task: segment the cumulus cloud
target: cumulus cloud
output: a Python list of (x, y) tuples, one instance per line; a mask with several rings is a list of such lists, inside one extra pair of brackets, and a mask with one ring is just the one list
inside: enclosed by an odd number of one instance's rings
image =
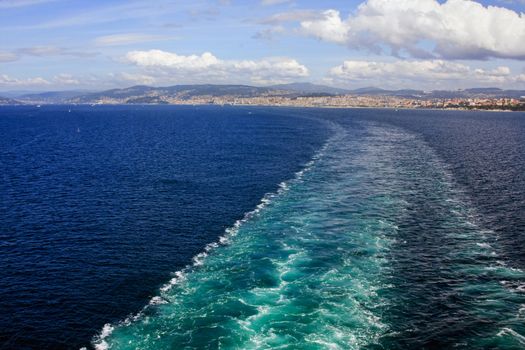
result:
[(127, 53), (126, 57), (128, 61), (139, 66), (148, 67), (167, 67), (175, 69), (192, 70), (206, 69), (213, 65), (217, 65), (219, 61), (215, 56), (208, 52), (206, 52), (201, 55), (195, 55), (185, 56), (160, 50), (151, 50), (147, 51), (132, 51)]
[(406, 54), (419, 58), (467, 59), (507, 58), (525, 60), (525, 15), (502, 7), (490, 6), (486, 7), (477, 2), (468, 0), (448, 0), (442, 3), (436, 0), (405, 0), (401, 1), (381, 0), (368, 0), (359, 6), (355, 14), (343, 19), (339, 11), (335, 10), (324, 11), (319, 19), (301, 21), (301, 29), (303, 33), (324, 40), (360, 49), (366, 49), (376, 52), (382, 52), (386, 46), (396, 55)]
[(352, 60), (348, 60), (330, 70), (329, 76), (333, 81), (342, 85), (347, 85), (353, 83), (361, 84), (365, 83), (378, 84), (382, 86), (405, 87), (421, 86), (433, 88), (475, 85), (496, 86), (512, 84), (520, 82), (519, 76), (514, 76), (508, 67), (502, 66), (490, 69), (473, 68), (465, 64), (441, 60), (399, 60), (391, 62), (383, 62)]
[(175, 53), (158, 50), (150, 50), (148, 51), (131, 51), (125, 56), (126, 61), (148, 70), (150, 76), (166, 77), (188, 79), (193, 81), (216, 82), (240, 82), (248, 80), (254, 83), (285, 82), (309, 76), (308, 69), (292, 58), (280, 57), (267, 58), (259, 60), (221, 60), (208, 51), (200, 55), (179, 55)]

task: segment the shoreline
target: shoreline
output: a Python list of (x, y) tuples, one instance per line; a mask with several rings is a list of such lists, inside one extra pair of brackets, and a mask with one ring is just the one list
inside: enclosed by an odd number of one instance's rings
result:
[(428, 108), (422, 107), (417, 108), (386, 106), (343, 106), (321, 105), (305, 105), (283, 104), (244, 104), (240, 103), (232, 104), (202, 103), (93, 103), (29, 103), (27, 104), (0, 104), (0, 107), (32, 107), (39, 108), (42, 106), (103, 106), (205, 106), (228, 107), (267, 107), (302, 108), (311, 108), (334, 109), (375, 109), (408, 110), (418, 110), (441, 111), (453, 111), (476, 112), (510, 112), (525, 113), (525, 110), (499, 109), (464, 108), (453, 107), (449, 108), (438, 108), (432, 107)]

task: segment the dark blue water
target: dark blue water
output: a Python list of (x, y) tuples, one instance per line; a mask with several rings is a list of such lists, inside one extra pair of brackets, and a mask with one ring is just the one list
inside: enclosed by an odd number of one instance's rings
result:
[(170, 277), (170, 273), (182, 268), (208, 243), (216, 240), (226, 227), (257, 205), (264, 193), (276, 190), (278, 183), (289, 178), (305, 164), (322, 144), (328, 132), (320, 122), (261, 111), (252, 114), (246, 109), (222, 109), (202, 107), (76, 107), (68, 114), (68, 107), (1, 107), (0, 112), (0, 250), (0, 344), (5, 348), (77, 348), (88, 343), (107, 321), (117, 320), (137, 311)]
[(1, 107), (0, 112), (0, 165), (2, 169), (0, 212), (0, 343), (3, 348), (74, 348), (95, 346), (100, 349), (237, 349), (241, 348), (326, 349), (491, 349), (516, 349), (525, 347), (525, 114), (421, 111), (205, 107), (121, 107), (42, 107)]

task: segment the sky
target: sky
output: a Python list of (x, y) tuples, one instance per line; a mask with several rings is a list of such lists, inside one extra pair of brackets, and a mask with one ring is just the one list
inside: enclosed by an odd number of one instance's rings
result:
[(396, 89), (413, 88), (428, 90), (479, 87), (496, 87), (512, 89), (525, 89), (525, 0), (322, 0), (149, 0), (110, 1), (106, 0), (0, 0), (0, 91), (100, 90), (138, 85), (164, 86), (199, 83), (265, 85), (295, 82), (309, 82), (346, 88), (377, 87)]

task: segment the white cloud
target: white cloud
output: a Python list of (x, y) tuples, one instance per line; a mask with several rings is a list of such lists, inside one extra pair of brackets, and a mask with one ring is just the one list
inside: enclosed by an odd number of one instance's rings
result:
[(128, 82), (133, 84), (134, 85), (154, 85), (157, 81), (158, 80), (154, 77), (149, 75), (143, 74), (136, 74), (124, 72), (123, 72), (114, 77), (117, 79), (115, 80), (119, 81)]
[(22, 48), (17, 50), (19, 53), (28, 55), (37, 56), (46, 56), (59, 55), (63, 53), (63, 49), (53, 46), (33, 46), (35, 47)]
[(258, 39), (268, 40), (272, 40), (278, 35), (285, 33), (286, 29), (282, 26), (278, 25), (280, 26), (274, 26), (260, 31), (256, 33), (253, 37), (253, 38)]
[(102, 36), (98, 37), (93, 40), (94, 44), (100, 46), (110, 46), (125, 45), (144, 42), (153, 42), (165, 40), (176, 39), (172, 37), (157, 35), (152, 35), (137, 33), (125, 33), (121, 34), (117, 34)]
[(436, 0), (405, 0), (401, 1), (381, 0), (368, 0), (359, 6), (355, 14), (343, 19), (337, 10), (328, 10), (322, 13), (322, 18), (302, 21), (301, 30), (306, 34), (323, 40), (345, 45), (354, 48), (363, 48), (376, 52), (382, 52), (385, 46), (390, 48), (395, 55), (406, 52), (412, 56), (422, 58), (469, 59), (486, 59), (491, 57), (521, 59), (525, 59), (525, 14), (519, 14), (506, 8), (493, 6), (485, 7), (478, 2), (467, 0), (451, 0), (441, 3)]
[(80, 81), (76, 78), (71, 75), (72, 74), (61, 73), (54, 77), (53, 81), (59, 85), (79, 85), (80, 83)]
[(52, 84), (48, 81), (40, 77), (22, 79), (9, 77), (8, 75), (4, 74), (0, 74), (0, 86), (10, 87), (37, 86), (48, 85)]
[(63, 56), (86, 57), (92, 57), (98, 55), (98, 53), (92, 52), (76, 51), (72, 49), (53, 46), (34, 46), (30, 47), (20, 48), (16, 50), (16, 54), (42, 57), (47, 56)]
[(276, 82), (285, 82), (307, 77), (309, 73), (306, 67), (293, 59), (284, 57), (276, 57), (257, 60), (222, 60), (208, 52), (198, 55), (179, 55), (175, 53), (158, 50), (151, 50), (147, 51), (130, 51), (126, 56), (127, 61), (148, 70), (149, 76), (153, 75), (164, 81), (168, 78), (172, 80), (177, 79), (183, 79), (191, 81), (214, 82), (239, 82), (250, 81), (255, 84), (269, 81)]
[(57, 1), (55, 0), (0, 0), (0, 9), (5, 9), (23, 7), (37, 5), (50, 2)]
[(0, 51), (0, 62), (10, 62), (15, 61), (19, 59), (19, 57), (17, 54), (10, 52)]
[(465, 64), (440, 60), (399, 60), (391, 62), (382, 62), (349, 60), (338, 66), (334, 67), (330, 70), (329, 77), (336, 83), (343, 85), (355, 84), (360, 85), (369, 84), (387, 87), (414, 87), (421, 86), (427, 88), (456, 88), (460, 85), (464, 87), (481, 85), (486, 86), (504, 86), (521, 82), (519, 76), (514, 76), (509, 68), (503, 66), (490, 69), (473, 68)]
[(345, 44), (349, 39), (350, 25), (342, 20), (338, 11), (334, 10), (328, 10), (323, 13), (322, 18), (315, 20), (309, 20), (301, 22), (301, 26), (304, 32), (326, 41), (329, 41), (341, 44)]
[(0, 74), (0, 87), (26, 87), (30, 88), (37, 87), (44, 87), (52, 85), (58, 86), (75, 85), (80, 85), (81, 83), (79, 79), (70, 74), (62, 73), (55, 76), (51, 79), (46, 79), (41, 77), (27, 78), (17, 78), (9, 76), (5, 74)]
[(10, 52), (8, 51), (0, 51), (0, 62), (11, 62), (16, 61), (20, 59), (24, 56), (44, 57), (55, 56), (69, 56), (83, 58), (89, 57), (93, 57), (98, 55), (98, 53), (94, 52), (74, 51), (76, 50), (52, 46), (36, 46), (30, 47), (20, 48)]
[(525, 0), (498, 0), (498, 2), (508, 4), (525, 4)]
[(257, 23), (261, 24), (270, 25), (281, 24), (287, 22), (291, 22), (311, 20), (323, 18), (322, 13), (321, 16), (318, 12), (311, 10), (294, 10), (290, 11), (276, 13), (268, 17), (261, 19)]
[(269, 5), (274, 5), (286, 3), (291, 2), (291, 0), (261, 0), (261, 4), (266, 6)]
[(175, 69), (191, 70), (196, 69), (203, 69), (208, 68), (213, 65), (217, 65), (219, 61), (215, 56), (208, 52), (204, 53), (200, 56), (196, 55), (185, 56), (160, 50), (151, 50), (147, 51), (131, 51), (126, 56), (127, 60), (137, 65), (147, 67), (167, 67)]
[[(110, 1), (103, 1), (103, 6), (97, 6), (92, 10), (80, 11), (67, 16), (57, 16), (51, 20), (37, 23), (25, 24), (3, 28), (3, 30), (22, 29), (46, 29), (66, 27), (91, 26), (104, 23), (110, 23), (126, 19), (131, 20), (136, 20), (146, 18), (150, 19), (156, 16), (176, 13), (180, 9), (180, 5), (172, 1), (164, 1), (158, 0), (156, 1), (128, 1), (116, 4)], [(28, 2), (45, 1), (47, 0), (22, 0)], [(7, 0), (14, 3), (19, 0)]]

